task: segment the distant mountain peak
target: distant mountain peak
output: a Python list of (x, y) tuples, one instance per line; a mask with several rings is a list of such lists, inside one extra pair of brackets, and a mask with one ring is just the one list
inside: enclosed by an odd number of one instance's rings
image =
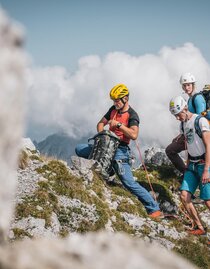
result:
[(52, 134), (47, 137), (42, 141), (37, 143), (35, 143), (36, 148), (40, 151), (40, 153), (44, 155), (49, 156), (55, 157), (62, 160), (67, 161), (67, 163), (70, 163), (70, 157), (75, 154), (75, 148), (77, 144), (82, 143), (87, 143), (89, 137), (84, 137), (80, 139), (70, 137), (67, 133), (63, 132), (59, 132), (59, 133)]

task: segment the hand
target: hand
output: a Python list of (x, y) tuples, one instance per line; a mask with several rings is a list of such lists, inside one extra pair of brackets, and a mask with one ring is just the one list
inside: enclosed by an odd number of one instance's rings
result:
[(115, 128), (117, 127), (117, 125), (119, 122), (113, 119), (111, 120), (109, 120), (108, 123), (110, 126), (110, 127)]
[(208, 170), (204, 169), (202, 176), (202, 184), (206, 184), (206, 183), (210, 182), (210, 174)]
[(171, 141), (173, 142), (178, 142), (181, 137), (183, 134), (180, 134)]

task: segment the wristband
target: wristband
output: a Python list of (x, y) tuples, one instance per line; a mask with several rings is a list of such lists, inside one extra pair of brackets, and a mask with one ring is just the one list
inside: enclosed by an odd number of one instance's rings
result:
[(120, 122), (118, 122), (116, 126), (118, 129), (122, 126), (122, 123)]

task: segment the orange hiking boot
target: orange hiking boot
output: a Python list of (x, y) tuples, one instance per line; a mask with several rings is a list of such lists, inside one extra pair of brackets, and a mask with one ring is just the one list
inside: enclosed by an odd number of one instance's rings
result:
[(159, 210), (157, 211), (156, 211), (152, 213), (151, 212), (148, 216), (153, 219), (159, 219), (164, 217), (163, 213)]
[(202, 235), (206, 235), (206, 230), (205, 229), (201, 229), (197, 227), (196, 227), (192, 230), (188, 231), (189, 234), (194, 235), (199, 235), (197, 236)]

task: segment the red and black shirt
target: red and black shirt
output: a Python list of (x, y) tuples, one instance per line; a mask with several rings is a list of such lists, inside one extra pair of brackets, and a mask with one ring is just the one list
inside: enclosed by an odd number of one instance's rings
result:
[[(127, 127), (135, 126), (139, 126), (139, 121), (140, 123), (139, 117), (135, 110), (130, 107), (129, 108), (127, 111), (123, 112), (119, 111), (115, 109), (115, 106), (112, 106), (109, 110), (104, 116), (108, 121), (112, 119), (116, 120), (116, 121), (120, 122)], [(115, 127), (110, 127), (110, 131), (114, 132), (116, 135), (120, 137), (121, 141), (127, 144), (129, 144), (130, 140), (128, 137), (126, 137), (124, 133), (119, 129)]]

